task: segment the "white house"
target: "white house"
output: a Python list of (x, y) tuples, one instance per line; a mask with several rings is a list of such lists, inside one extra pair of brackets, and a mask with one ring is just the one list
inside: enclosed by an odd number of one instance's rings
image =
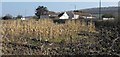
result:
[(103, 20), (114, 20), (116, 18), (103, 18)]
[(72, 12), (64, 12), (58, 15), (59, 19), (78, 19), (79, 17), (79, 15), (76, 15)]
[(69, 17), (67, 13), (65, 11), (62, 16), (58, 18), (61, 19), (69, 19)]
[(79, 15), (74, 15), (74, 18), (71, 19), (78, 19), (79, 17)]
[(88, 14), (83, 16), (81, 16), (85, 19), (94, 19), (96, 17), (91, 15), (93, 14)]
[(91, 16), (87, 16), (87, 19), (93, 19), (95, 17)]
[(20, 19), (22, 20), (27, 20), (24, 18), (24, 17)]

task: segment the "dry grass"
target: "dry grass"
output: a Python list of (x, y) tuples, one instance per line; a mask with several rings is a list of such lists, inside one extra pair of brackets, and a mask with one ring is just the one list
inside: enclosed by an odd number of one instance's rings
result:
[(35, 38), (41, 40), (46, 40), (46, 39), (48, 40), (55, 39), (57, 40), (61, 38), (68, 38), (68, 37), (76, 35), (82, 31), (94, 32), (95, 30), (95, 25), (94, 27), (93, 23), (89, 23), (87, 26), (87, 23), (83, 21), (73, 20), (69, 20), (64, 23), (66, 24), (57, 24), (53, 23), (53, 21), (49, 19), (44, 19), (36, 21), (37, 20), (32, 19), (30, 20), (24, 20), (26, 21), (18, 20), (2, 20), (2, 29), (3, 41), (7, 41), (12, 42), (10, 41), (15, 41), (19, 42), (20, 41), (25, 42), (28, 40), (26, 39), (27, 40), (22, 40), (22, 38)]
[[(87, 53), (87, 54), (92, 52), (92, 56), (94, 53), (94, 52), (100, 54), (106, 53), (107, 55), (110, 51), (110, 55), (112, 51), (110, 50), (116, 50), (115, 53), (119, 52), (118, 46), (119, 42), (119, 34), (118, 29), (116, 26), (115, 28), (111, 27), (106, 29), (106, 26), (105, 29), (101, 27), (99, 30), (96, 31), (99, 33), (90, 33), (92, 32), (96, 32), (95, 25), (91, 22), (86, 23), (83, 19), (83, 21), (75, 20), (68, 20), (64, 23), (66, 24), (59, 24), (53, 23), (53, 21), (49, 19), (44, 19), (36, 21), (37, 20), (32, 19), (30, 20), (24, 20), (26, 21), (18, 20), (0, 20), (0, 32), (3, 37), (1, 38), (3, 42), (2, 43), (2, 50), (3, 54), (9, 55), (7, 54), (24, 55), (46, 55), (67, 54), (81, 54)], [(44, 41), (47, 40), (49, 41)], [(115, 47), (117, 48), (114, 48)]]
[[(1, 27), (0, 32), (2, 36), (2, 38), (1, 38), (3, 43), (2, 50), (4, 54), (29, 54), (33, 52), (28, 53), (30, 52), (28, 51), (34, 51), (33, 54), (37, 54), (34, 50), (36, 50), (31, 48), (33, 47), (29, 47), (29, 45), (36, 46), (37, 46), (39, 49), (41, 45), (40, 41), (45, 41), (48, 40), (46, 41), (53, 42), (58, 42), (65, 41), (66, 43), (70, 43), (70, 39), (72, 36), (73, 40), (72, 41), (76, 42), (81, 38), (87, 38), (85, 37), (90, 38), (86, 36), (78, 36), (78, 33), (85, 31), (83, 32), (95, 32), (95, 28), (94, 24), (90, 22), (90, 23), (87, 24), (86, 22), (77, 20), (68, 20), (64, 23), (66, 24), (59, 24), (53, 23), (53, 20), (49, 19), (44, 19), (36, 21), (37, 20), (31, 19), (29, 20), (23, 20), (25, 21), (21, 20), (0, 20), (1, 25), (0, 26)], [(38, 49), (35, 51), (39, 51), (38, 54), (41, 53), (40, 54), (44, 53), (46, 52), (42, 52)], [(32, 39), (37, 39), (33, 41)], [(39, 41), (35, 41), (38, 40), (39, 40)], [(23, 51), (20, 50), (22, 49)]]

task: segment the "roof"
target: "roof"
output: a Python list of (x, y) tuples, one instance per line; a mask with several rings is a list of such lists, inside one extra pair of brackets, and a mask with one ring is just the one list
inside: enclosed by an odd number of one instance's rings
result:
[(69, 18), (73, 18), (74, 17), (74, 13), (72, 12), (65, 12), (68, 14)]
[(58, 15), (58, 13), (57, 12), (49, 11), (48, 14), (51, 15)]
[[(74, 17), (74, 13), (72, 12), (66, 12), (68, 14), (69, 18), (73, 18)], [(65, 12), (63, 12), (59, 14), (58, 17), (61, 17)]]
[(87, 13), (75, 12), (74, 14), (82, 16), (92, 16), (88, 13)]

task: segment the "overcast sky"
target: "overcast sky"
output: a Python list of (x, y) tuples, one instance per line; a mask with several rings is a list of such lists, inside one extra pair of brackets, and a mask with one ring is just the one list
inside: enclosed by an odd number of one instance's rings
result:
[[(99, 3), (97, 2), (17, 2), (13, 1), (15, 2), (9, 2), (12, 0), (4, 0), (4, 3), (2, 0), (2, 7), (1, 5), (0, 7), (1, 7), (0, 10), (1, 12), (2, 10), (2, 15), (0, 12), (0, 16), (3, 16), (7, 14), (12, 14), (10, 15), (16, 16), (20, 14), (21, 15), (26, 16), (24, 15), (29, 16), (33, 16), (35, 12), (35, 9), (39, 6), (45, 6), (49, 9), (47, 10), (59, 12), (62, 11), (74, 10), (75, 8), (75, 4), (76, 6), (76, 7), (78, 10), (81, 9), (92, 8), (100, 6), (99, 5)], [(103, 2), (102, 5), (103, 7), (114, 6), (118, 6), (118, 3), (116, 2)], [(32, 1), (34, 0), (30, 0), (28, 1)], [(21, 1), (23, 0), (19, 0)]]

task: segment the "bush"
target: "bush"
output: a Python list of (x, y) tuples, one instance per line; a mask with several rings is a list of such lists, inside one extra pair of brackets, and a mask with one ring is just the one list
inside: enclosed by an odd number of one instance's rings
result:
[(111, 14), (105, 14), (101, 16), (103, 17), (101, 18), (116, 18)]
[(18, 19), (20, 19), (24, 16), (20, 15), (19, 15), (15, 18)]
[(12, 19), (13, 18), (12, 15), (8, 14), (3, 17), (1, 18), (4, 20)]

